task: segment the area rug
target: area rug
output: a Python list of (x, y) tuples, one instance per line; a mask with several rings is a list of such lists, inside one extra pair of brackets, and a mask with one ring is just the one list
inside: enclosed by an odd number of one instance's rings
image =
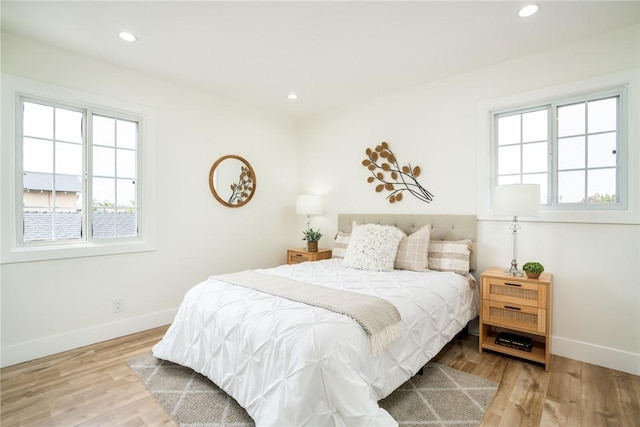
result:
[[(402, 426), (443, 426), (476, 427), (480, 424), (486, 409), (496, 393), (498, 384), (489, 380), (459, 371), (444, 365), (431, 362), (423, 368), (423, 375), (416, 375), (379, 403)], [(243, 408), (233, 399), (208, 379), (188, 368), (169, 362), (160, 360), (148, 354), (128, 361), (128, 365), (170, 416), (182, 427), (248, 427), (256, 425)]]

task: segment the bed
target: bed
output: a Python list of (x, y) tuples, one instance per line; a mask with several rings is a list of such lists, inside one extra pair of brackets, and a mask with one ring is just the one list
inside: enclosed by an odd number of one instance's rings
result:
[[(468, 215), (398, 215), (340, 214), (338, 218), (335, 258), (258, 270), (247, 273), (272, 281), (328, 288), (336, 292), (365, 295), (397, 308), (401, 332), (375, 351), (371, 334), (349, 315), (284, 297), (233, 282), (225, 275), (213, 276), (189, 290), (179, 308), (175, 319), (163, 338), (153, 349), (154, 356), (188, 367), (206, 376), (242, 405), (259, 426), (395, 426), (397, 422), (377, 403), (414, 375), (477, 315), (477, 288), (469, 272), (399, 269), (376, 271), (351, 267), (358, 233), (367, 224), (395, 226), (406, 234), (404, 245), (428, 227), (430, 248), (445, 243), (473, 243), (476, 239), (476, 217)], [(467, 253), (465, 268), (471, 271), (475, 268), (475, 251)], [(344, 252), (338, 248), (350, 238)]]

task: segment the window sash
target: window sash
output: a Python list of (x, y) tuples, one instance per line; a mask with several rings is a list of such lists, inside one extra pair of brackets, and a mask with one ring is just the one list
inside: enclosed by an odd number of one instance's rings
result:
[[(554, 120), (554, 150), (553, 167), (555, 180), (553, 188), (553, 196), (554, 206), (572, 209), (626, 209), (626, 176), (624, 167), (623, 156), (625, 155), (622, 141), (626, 111), (623, 105), (624, 99), (624, 93), (623, 88), (609, 91), (580, 96), (571, 99), (553, 103), (552, 106), (556, 120)], [(615, 131), (589, 131), (589, 104), (606, 99), (615, 99), (616, 107)], [(591, 172), (601, 170), (615, 171), (615, 202), (588, 202), (589, 198), (596, 196), (589, 191)], [(589, 161), (589, 151), (593, 144), (592, 140), (600, 135), (615, 133), (615, 162), (606, 166), (590, 166)], [(559, 125), (559, 109), (585, 104), (584, 119), (584, 132), (560, 136)], [(560, 163), (561, 159), (560, 151), (562, 143), (572, 138), (584, 138), (584, 150), (583, 165), (576, 167), (561, 167)], [(583, 186), (581, 201), (561, 202), (560, 188), (561, 184), (560, 175), (569, 173), (582, 174), (581, 182)]]
[[(112, 120), (114, 125), (114, 134), (113, 145), (93, 138), (88, 142), (91, 146), (88, 173), (92, 183), (87, 203), (89, 207), (91, 227), (91, 240), (123, 239), (136, 236), (138, 232), (139, 195), (140, 191), (138, 173), (140, 169), (140, 134), (141, 124), (138, 120), (107, 112), (93, 112), (90, 116), (90, 130), (93, 137), (94, 126), (94, 118)], [(134, 147), (126, 146), (121, 146), (118, 131), (118, 122), (135, 123)], [(93, 156), (97, 150), (106, 150), (113, 154), (113, 169), (109, 171), (102, 170), (96, 171), (94, 160), (99, 156)], [(96, 198), (99, 193), (95, 191), (97, 182), (110, 182), (113, 190), (113, 200), (105, 200), (109, 203), (102, 203)], [(135, 198), (132, 206), (125, 206), (121, 204), (119, 194), (123, 195), (124, 183), (129, 180), (133, 182), (133, 194)], [(135, 158), (133, 174), (127, 174), (121, 171), (120, 162), (123, 154), (133, 154)]]
[[(538, 105), (533, 107), (501, 112), (494, 115), (494, 127), (495, 131), (494, 142), (495, 150), (494, 185), (518, 183), (535, 183), (540, 185), (541, 191), (541, 203), (548, 205), (552, 166), (550, 155), (552, 133), (549, 131), (552, 119), (551, 108), (547, 105)], [(502, 118), (517, 117), (520, 124), (517, 140), (510, 143), (500, 145), (498, 141), (499, 123)], [(537, 134), (535, 138), (526, 139), (523, 123), (525, 116), (530, 116), (544, 111), (546, 118), (546, 132)], [(516, 149), (519, 163), (518, 167), (510, 173), (500, 173), (500, 148), (507, 148)], [(525, 152), (541, 148), (540, 144), (545, 144), (544, 151), (545, 159), (538, 163), (538, 167), (529, 169), (529, 165), (525, 161)]]

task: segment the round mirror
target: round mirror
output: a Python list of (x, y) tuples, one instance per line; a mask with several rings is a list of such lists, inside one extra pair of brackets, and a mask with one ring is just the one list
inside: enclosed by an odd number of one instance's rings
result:
[(226, 155), (217, 160), (213, 165), (210, 171), (209, 178), (209, 186), (215, 198), (223, 205), (234, 208), (242, 206), (249, 202), (255, 193), (256, 183), (256, 179), (254, 171), (250, 164), (242, 157), (234, 155)]

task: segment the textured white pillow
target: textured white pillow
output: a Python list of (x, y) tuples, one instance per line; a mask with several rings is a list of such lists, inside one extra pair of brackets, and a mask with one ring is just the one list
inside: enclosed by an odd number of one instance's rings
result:
[(357, 226), (353, 229), (343, 262), (344, 266), (357, 269), (377, 271), (389, 271), (393, 270), (399, 244), (401, 240), (405, 235), (402, 231), (395, 227), (372, 224), (365, 224)]
[(469, 273), (470, 267), (470, 255), (472, 248), (472, 242), (468, 239), (457, 241), (431, 241), (429, 247), (429, 262), (428, 260), (429, 269), (439, 271), (451, 271), (465, 275)]
[(346, 253), (347, 248), (350, 240), (350, 233), (339, 232), (336, 234), (334, 246), (332, 250), (332, 258), (344, 258)]
[(421, 228), (410, 235), (403, 238), (399, 244), (394, 269), (408, 270), (422, 272), (428, 270), (428, 255), (431, 226), (426, 225)]

